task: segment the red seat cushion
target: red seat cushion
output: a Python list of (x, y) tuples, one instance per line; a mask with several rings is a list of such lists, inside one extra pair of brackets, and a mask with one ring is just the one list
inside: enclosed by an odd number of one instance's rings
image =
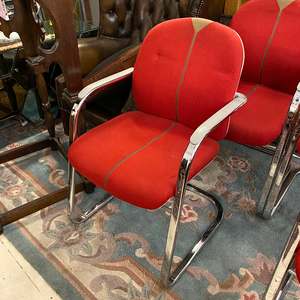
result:
[(272, 142), (280, 135), (291, 100), (292, 102), (293, 95), (270, 88), (261, 84), (258, 87), (257, 84), (241, 81), (238, 90), (240, 92), (247, 95), (247, 103), (232, 115), (228, 133), (226, 139), (240, 143), (249, 145), (262, 146), (266, 145)]
[[(232, 19), (230, 26), (241, 36), (245, 49), (245, 63), (241, 78), (241, 82), (238, 90), (248, 96), (248, 101), (242, 108), (233, 115), (226, 139), (245, 144), (260, 146), (266, 145), (274, 141), (280, 134), (284, 124), (286, 114), (300, 78), (300, 41), (299, 37), (300, 19), (300, 0), (289, 1), (279, 0), (251, 0), (241, 7)], [(258, 83), (258, 88), (248, 95)]]
[[(177, 122), (137, 111), (119, 116), (91, 130), (78, 138), (71, 146), (69, 150), (69, 160), (76, 170), (97, 185), (123, 201), (148, 209), (155, 209), (163, 205), (170, 197), (174, 195), (181, 158), (188, 144), (193, 129)], [(192, 165), (189, 178), (194, 176), (212, 160), (219, 153), (219, 144), (208, 136), (200, 147)]]

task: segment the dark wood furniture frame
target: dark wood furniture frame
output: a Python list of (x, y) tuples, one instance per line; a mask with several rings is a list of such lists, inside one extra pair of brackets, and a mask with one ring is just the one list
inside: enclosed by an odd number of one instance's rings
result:
[[(80, 65), (73, 11), (72, 0), (64, 0), (63, 9), (59, 0), (39, 0), (37, 1), (41, 6), (49, 15), (53, 24), (55, 35), (55, 42), (52, 48), (48, 50), (42, 48), (41, 41), (44, 37), (42, 26), (35, 13), (34, 5), (32, 0), (14, 0), (14, 15), (12, 19), (8, 21), (1, 19), (0, 29), (7, 36), (14, 31), (20, 35), (26, 55), (28, 67), (31, 69), (37, 89), (37, 103), (39, 110), (44, 116), (45, 121), (49, 134), (48, 138), (40, 141), (34, 142), (6, 152), (0, 155), (0, 164), (23, 156), (42, 149), (49, 147), (53, 150), (59, 150), (67, 160), (67, 151), (55, 136), (55, 128), (53, 119), (50, 110), (51, 106), (48, 100), (47, 86), (44, 78), (43, 73), (49, 71), (49, 66), (55, 62), (59, 64), (65, 77), (68, 94), (76, 101), (78, 92), (83, 88)], [(0, 234), (4, 232), (2, 227), (66, 198), (68, 193), (67, 186), (61, 189), (16, 208), (0, 214)], [(76, 193), (84, 189), (90, 193), (94, 188), (84, 178), (76, 183)]]

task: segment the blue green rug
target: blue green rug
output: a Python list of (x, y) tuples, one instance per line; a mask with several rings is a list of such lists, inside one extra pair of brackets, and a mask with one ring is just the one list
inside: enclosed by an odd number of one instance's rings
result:
[[(283, 204), (271, 220), (267, 221), (257, 216), (256, 207), (271, 160), (270, 156), (247, 147), (226, 141), (220, 141), (221, 150), (217, 158), (194, 178), (194, 184), (214, 194), (221, 202), (225, 211), (224, 221), (178, 282), (170, 288), (163, 288), (158, 279), (167, 232), (168, 214), (162, 210), (151, 211), (140, 209), (119, 200), (115, 199), (89, 221), (77, 228), (71, 225), (67, 217), (65, 200), (5, 227), (4, 234), (10, 240), (29, 263), (37, 270), (62, 299), (68, 300), (91, 299), (126, 300), (165, 300), (170, 299), (199, 300), (257, 300), (261, 298), (282, 251), (296, 217), (300, 209), (300, 204), (297, 189), (300, 178), (296, 179), (285, 197)], [(0, 210), (4, 212), (46, 194), (67, 184), (67, 163), (58, 152), (45, 149), (0, 166)], [(175, 262), (179, 262), (192, 244), (215, 216), (215, 212), (206, 200), (190, 193), (186, 197), (176, 252)], [(23, 127), (16, 121), (6, 126), (0, 125), (0, 144), (3, 151), (25, 144), (30, 141), (44, 138), (47, 134), (45, 126), (37, 126), (30, 123)], [(79, 209), (83, 209), (93, 201), (97, 201), (105, 192), (97, 188), (94, 193), (89, 195), (81, 193), (76, 196)], [(294, 279), (284, 299), (293, 300), (300, 299), (299, 283)], [(68, 140), (63, 133), (62, 125), (57, 122), (56, 133), (66, 145)]]
[[(24, 116), (36, 125), (38, 126), (43, 124), (44, 120), (39, 117), (39, 114), (36, 102), (35, 90), (30, 90), (27, 95), (25, 101), (24, 106), (22, 110), (22, 115)], [(56, 105), (52, 105), (50, 111), (54, 119), (57, 117), (58, 113), (58, 106)], [(54, 101), (52, 97), (49, 96), (48, 99), (50, 103)]]

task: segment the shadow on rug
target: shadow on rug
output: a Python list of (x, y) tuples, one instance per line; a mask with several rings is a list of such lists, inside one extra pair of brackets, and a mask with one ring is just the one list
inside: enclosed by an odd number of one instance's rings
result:
[[(175, 285), (168, 289), (163, 287), (158, 280), (167, 233), (168, 215), (164, 210), (149, 211), (141, 209), (115, 199), (85, 224), (76, 227), (71, 225), (67, 217), (65, 200), (5, 227), (4, 234), (25, 258), (43, 277), (62, 299), (68, 299), (159, 300), (176, 299), (193, 300), (258, 300), (262, 295), (274, 269), (300, 207), (297, 201), (297, 179), (285, 197), (283, 204), (271, 220), (264, 220), (256, 215), (256, 203), (259, 198), (271, 159), (268, 155), (240, 145), (226, 141), (220, 141), (221, 150), (217, 158), (193, 179), (194, 184), (214, 194), (223, 204), (225, 217), (220, 227), (212, 238), (194, 260), (186, 272)], [(67, 163), (60, 154), (49, 149), (38, 152), (0, 166), (0, 211), (4, 212), (48, 193), (67, 184)], [(208, 201), (189, 192), (185, 200), (174, 264), (178, 263), (200, 234), (215, 217), (215, 213)], [(17, 123), (13, 123), (1, 129), (0, 144), (3, 152), (31, 141), (44, 138), (47, 133), (45, 126), (27, 125), (23, 128)], [(83, 193), (77, 194), (77, 202), (82, 210), (93, 201), (97, 202), (105, 192), (97, 188), (93, 194), (87, 195)], [(285, 298), (289, 300), (300, 299), (299, 283), (294, 279)], [(63, 134), (62, 124), (56, 124), (56, 133), (64, 143), (69, 140)]]

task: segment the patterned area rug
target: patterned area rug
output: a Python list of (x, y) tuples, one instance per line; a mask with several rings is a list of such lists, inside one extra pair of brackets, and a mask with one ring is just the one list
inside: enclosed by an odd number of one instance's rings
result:
[[(195, 259), (184, 275), (170, 288), (163, 288), (158, 279), (167, 232), (168, 215), (164, 210), (149, 211), (138, 208), (115, 199), (85, 224), (75, 227), (71, 225), (67, 217), (65, 200), (5, 227), (4, 234), (25, 258), (43, 277), (62, 299), (70, 300), (91, 299), (126, 300), (196, 300), (257, 300), (261, 298), (283, 248), (300, 207), (296, 190), (300, 180), (296, 180), (284, 199), (284, 203), (271, 220), (267, 221), (256, 215), (256, 203), (259, 198), (271, 159), (269, 155), (257, 151), (228, 141), (220, 141), (221, 150), (217, 158), (194, 178), (194, 184), (214, 194), (224, 206), (225, 219), (215, 234)], [(67, 163), (58, 152), (46, 149), (0, 166), (0, 211), (4, 212), (48, 193), (67, 184)], [(200, 198), (192, 193), (188, 193), (185, 200), (174, 263), (178, 263), (194, 242), (215, 216), (215, 212), (205, 198)], [(0, 125), (0, 144), (3, 152), (31, 141), (44, 138), (47, 134), (46, 127), (29, 124), (22, 128), (18, 123), (12, 123), (7, 126)], [(93, 194), (87, 195), (83, 193), (77, 194), (77, 202), (81, 210), (100, 198), (105, 192), (97, 188)], [(299, 285), (295, 279), (290, 287), (285, 299), (291, 300), (300, 299)], [(62, 124), (56, 124), (56, 131), (61, 140), (67, 144), (67, 137), (63, 135)]]

